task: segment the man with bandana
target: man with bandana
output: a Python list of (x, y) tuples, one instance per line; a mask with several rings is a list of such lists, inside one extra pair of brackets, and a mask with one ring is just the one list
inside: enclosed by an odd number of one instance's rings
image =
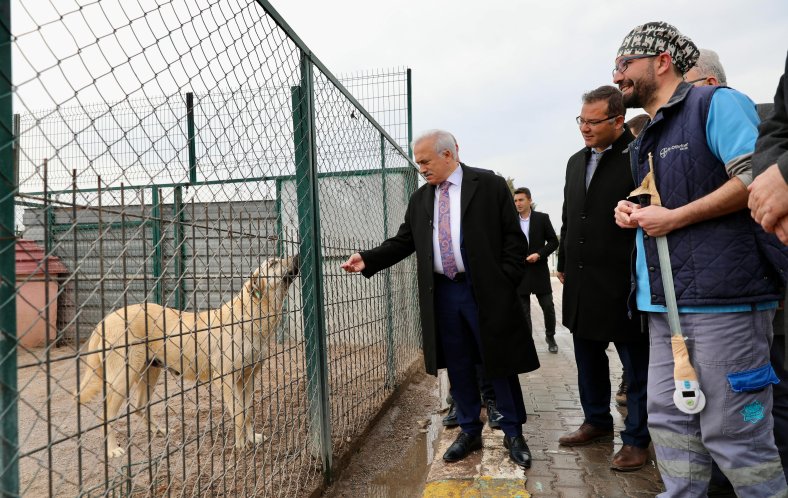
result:
[[(650, 22), (634, 28), (624, 39), (617, 54), (612, 79), (623, 92), (625, 106), (644, 109), (652, 119), (629, 148), (634, 182), (639, 185), (649, 171), (649, 157), (653, 158), (654, 175), (663, 206), (650, 205), (648, 196), (619, 201), (614, 214), (620, 227), (636, 228), (636, 298), (637, 308), (648, 313), (651, 339), (648, 386), (648, 423), (666, 492), (661, 497), (706, 497), (713, 457), (741, 497), (788, 496), (788, 490), (772, 432), (772, 384), (778, 381), (769, 362), (769, 348), (772, 337), (771, 321), (780, 295), (776, 274), (755, 243), (757, 228), (747, 212), (747, 186), (753, 181), (750, 160), (757, 135), (758, 119), (753, 101), (733, 89), (715, 86), (694, 87), (682, 77), (696, 62), (699, 52), (694, 43), (666, 22)], [(706, 397), (706, 407), (698, 414), (684, 414), (674, 403), (673, 359), (665, 298), (655, 238), (667, 236), (681, 327), (699, 384)]]

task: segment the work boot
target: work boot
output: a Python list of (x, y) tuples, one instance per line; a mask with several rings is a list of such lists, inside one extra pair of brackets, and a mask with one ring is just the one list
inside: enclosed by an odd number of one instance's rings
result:
[(621, 382), (615, 395), (615, 400), (619, 406), (626, 406), (627, 402), (627, 395), (628, 385), (626, 381), (622, 376)]

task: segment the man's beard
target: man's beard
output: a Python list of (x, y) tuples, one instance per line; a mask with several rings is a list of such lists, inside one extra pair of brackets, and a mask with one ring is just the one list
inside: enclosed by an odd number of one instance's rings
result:
[(656, 97), (657, 85), (653, 68), (650, 66), (646, 76), (636, 83), (632, 80), (627, 80), (632, 89), (630, 93), (623, 96), (623, 102), (626, 108), (644, 108), (652, 102)]

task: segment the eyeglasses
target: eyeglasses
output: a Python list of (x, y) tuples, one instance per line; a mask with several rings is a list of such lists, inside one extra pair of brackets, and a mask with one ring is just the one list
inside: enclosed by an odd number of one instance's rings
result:
[(612, 72), (614, 77), (617, 71), (622, 74), (626, 72), (631, 61), (639, 59), (657, 57), (657, 55), (635, 55), (623, 58), (617, 62)]
[(602, 119), (592, 120), (587, 120), (578, 115), (576, 118), (576, 122), (579, 126), (588, 125), (593, 127), (598, 125), (606, 121), (614, 119), (619, 115), (612, 115)]
[(687, 82), (685, 83), (694, 84), (703, 81), (707, 80), (708, 77), (703, 77), (688, 81), (684, 80)]

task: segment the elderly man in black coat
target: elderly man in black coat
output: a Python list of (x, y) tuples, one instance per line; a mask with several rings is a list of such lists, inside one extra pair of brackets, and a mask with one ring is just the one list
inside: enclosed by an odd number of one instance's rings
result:
[(519, 466), (527, 468), (531, 466), (531, 453), (522, 435), (522, 425), (527, 420), (518, 374), (534, 370), (540, 365), (533, 342), (525, 323), (516, 290), (524, 271), (523, 255), (527, 250), (527, 240), (520, 229), (510, 192), (504, 179), (490, 172), (473, 168), (459, 162), (457, 144), (452, 134), (434, 129), (414, 141), (415, 160), (427, 182), (411, 196), (404, 220), (396, 235), (375, 248), (352, 255), (341, 267), (349, 272), (360, 272), (367, 277), (395, 264), (416, 251), (417, 270), (424, 357), (427, 372), (435, 375), (438, 368), (447, 368), (453, 398), (456, 404), (461, 432), (443, 456), (446, 462), (458, 461), (482, 446), (481, 400), (476, 381), (476, 365), (481, 364), (495, 391), (498, 408), (503, 417), (500, 423), (510, 458)]
[(629, 162), (627, 146), (634, 138), (624, 125), (625, 109), (620, 91), (612, 86), (603, 86), (584, 95), (581, 113), (576, 119), (586, 146), (570, 158), (567, 165), (560, 242), (558, 256), (558, 277), (563, 283), (563, 324), (572, 332), (578, 373), (579, 393), (585, 419), (579, 429), (560, 438), (558, 443), (569, 446), (582, 445), (613, 438), (613, 421), (610, 411), (611, 387), (606, 349), (610, 341), (614, 342), (626, 372), (628, 386), (625, 429), (621, 434), (623, 446), (613, 459), (612, 468), (625, 471), (638, 469), (646, 464), (650, 439), (647, 427), (646, 404), (646, 391), (649, 344), (647, 334), (642, 332), (639, 318), (630, 318), (636, 311), (629, 308), (631, 258), (634, 250), (634, 236), (616, 225), (612, 214), (619, 198), (627, 197), (634, 188)]

